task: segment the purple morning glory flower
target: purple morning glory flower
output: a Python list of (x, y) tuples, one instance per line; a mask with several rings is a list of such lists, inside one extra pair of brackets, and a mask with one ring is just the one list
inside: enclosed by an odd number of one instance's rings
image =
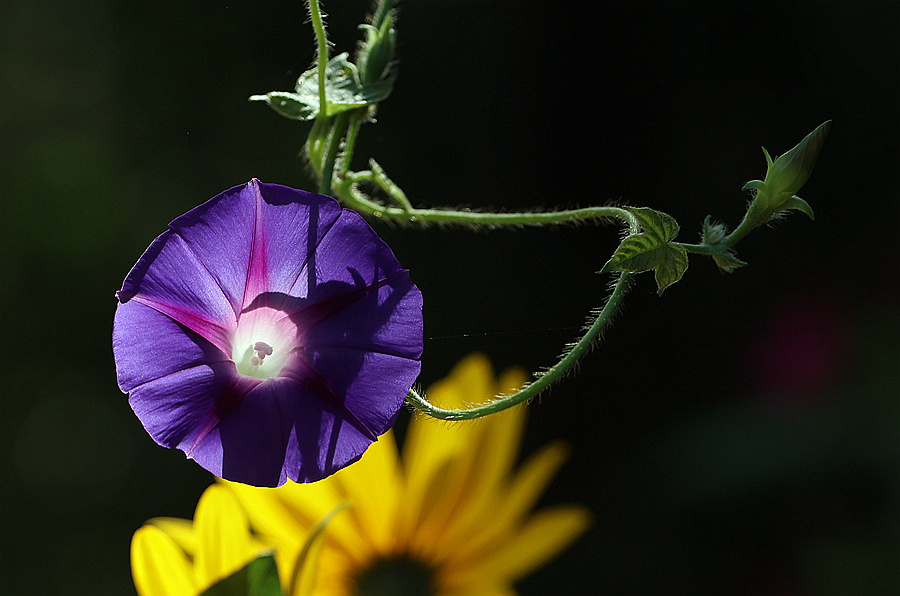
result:
[(407, 393), (419, 373), (423, 345), (422, 296), (388, 247), (356, 212), (341, 209), (335, 199), (253, 180), (219, 195), (178, 218), (150, 246), (124, 280), (114, 320), (113, 347), (120, 389), (129, 394), (129, 403), (153, 439), (167, 448), (178, 448), (218, 477), (259, 486), (277, 486), (289, 479), (300, 482), (316, 481), (357, 460), (370, 444), (393, 425)]

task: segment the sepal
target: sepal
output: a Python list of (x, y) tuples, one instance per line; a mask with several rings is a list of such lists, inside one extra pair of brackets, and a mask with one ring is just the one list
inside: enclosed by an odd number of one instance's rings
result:
[(737, 268), (742, 267), (747, 265), (747, 263), (737, 258), (732, 250), (725, 250), (718, 252), (712, 252), (712, 258), (720, 270), (725, 273), (731, 273)]
[(710, 245), (715, 245), (720, 243), (725, 237), (727, 233), (727, 229), (725, 225), (719, 222), (712, 222), (711, 216), (707, 215), (703, 222), (703, 226), (701, 234), (701, 240), (703, 244)]
[(743, 186), (741, 190), (744, 191), (754, 189), (758, 191), (765, 191), (766, 187), (764, 182), (760, 180), (753, 180), (748, 182)]
[(794, 195), (783, 204), (782, 209), (796, 209), (806, 214), (811, 220), (815, 219), (814, 213), (811, 207), (806, 201), (795, 195)]
[(709, 247), (711, 256), (720, 270), (727, 273), (731, 273), (735, 269), (748, 264), (736, 258), (733, 251), (722, 246), (721, 243), (725, 238), (728, 230), (724, 224), (712, 221), (709, 215), (704, 219), (701, 237), (703, 244)]

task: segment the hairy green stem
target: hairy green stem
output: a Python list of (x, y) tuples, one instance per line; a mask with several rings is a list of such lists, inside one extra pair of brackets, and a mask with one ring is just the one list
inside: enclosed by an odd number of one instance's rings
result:
[(345, 111), (338, 114), (332, 127), (329, 133), (322, 161), (319, 184), (319, 194), (328, 195), (332, 194), (332, 183), (336, 161), (344, 136), (348, 129), (350, 117), (349, 112)]
[(327, 119), (326, 73), (328, 57), (328, 46), (327, 37), (321, 14), (318, 0), (308, 0), (309, 11), (317, 42), (317, 60), (318, 78), (319, 110), (316, 117), (317, 121)]
[[(354, 110), (354, 114), (351, 117), (346, 134), (346, 138), (343, 150), (340, 157), (340, 161), (338, 171), (339, 178), (343, 178), (348, 174), (355, 146), (362, 120), (366, 116), (360, 116), (358, 112)], [(367, 111), (364, 108), (363, 115)]]
[(584, 336), (562, 357), (560, 361), (544, 373), (533, 382), (514, 393), (506, 396), (497, 396), (496, 400), (488, 404), (460, 410), (450, 410), (433, 405), (417, 392), (411, 389), (406, 400), (418, 410), (432, 417), (444, 420), (468, 420), (490, 415), (529, 400), (537, 396), (569, 371), (599, 337), (614, 315), (629, 285), (630, 274), (622, 273), (615, 285), (613, 291), (605, 305), (591, 324)]
[(727, 249), (733, 246), (750, 232), (762, 223), (749, 209), (748, 211), (738, 227), (722, 240), (720, 244)]
[(520, 212), (500, 213), (463, 210), (419, 209), (409, 207), (404, 195), (395, 198), (403, 207), (390, 207), (374, 201), (356, 188), (356, 183), (364, 180), (380, 185), (375, 173), (370, 171), (350, 173), (334, 186), (333, 190), (337, 196), (353, 209), (376, 217), (399, 221), (426, 224), (430, 223), (499, 226), (541, 225), (550, 224), (574, 223), (607, 218), (616, 218), (637, 229), (637, 223), (633, 215), (627, 209), (616, 207), (591, 207), (569, 210), (538, 212)]
[(672, 242), (671, 244), (682, 246), (687, 252), (691, 253), (709, 255), (715, 254), (710, 245), (704, 244), (694, 244), (686, 243)]

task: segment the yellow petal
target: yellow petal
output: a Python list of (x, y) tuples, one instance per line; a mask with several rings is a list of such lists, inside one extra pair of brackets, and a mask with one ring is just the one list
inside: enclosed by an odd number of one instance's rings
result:
[(147, 525), (152, 525), (160, 529), (165, 533), (186, 553), (191, 557), (196, 552), (197, 546), (197, 538), (194, 530), (192, 521), (178, 518), (159, 517), (148, 520)]
[(232, 493), (247, 513), (252, 525), (258, 532), (273, 538), (280, 538), (284, 536), (300, 536), (313, 521), (299, 515), (295, 515), (284, 503), (285, 499), (280, 498), (282, 488), (261, 488), (219, 479), (220, 483)]
[(446, 460), (429, 475), (427, 482), (422, 484), (422, 494), (404, 500), (404, 505), (399, 514), (399, 523), (397, 549), (401, 552), (407, 551), (415, 558), (422, 560), (431, 560), (442, 542), (445, 519), (452, 514), (455, 505), (464, 489), (464, 478), (454, 471), (452, 460)]
[[(233, 492), (247, 512), (253, 528), (266, 536), (279, 553), (279, 570), (284, 571), (288, 562), (292, 562), (300, 550), (310, 528), (346, 499), (340, 491), (340, 486), (334, 482), (333, 476), (314, 483), (300, 484), (289, 481), (278, 488), (260, 488), (224, 481), (223, 485)], [(359, 547), (366, 544), (359, 528), (351, 516), (343, 515), (335, 518), (329, 525), (326, 541), (333, 547), (338, 549), (346, 556), (358, 561), (366, 555), (367, 549)]]
[[(421, 416), (411, 422), (404, 445), (403, 462), (406, 475), (406, 490), (403, 496), (404, 509), (400, 512), (398, 531), (401, 541), (411, 539), (414, 535), (420, 544), (427, 542), (434, 546), (434, 532), (448, 520), (462, 497), (473, 486), (470, 471), (481, 456), (477, 446), (482, 443), (483, 428), (480, 421), (468, 421), (449, 423)], [(439, 406), (455, 408), (465, 405), (483, 403), (491, 399), (496, 391), (490, 362), (484, 355), (474, 354), (465, 358), (453, 369), (448, 377), (432, 385), (427, 392), (428, 399)]]
[[(484, 431), (486, 443), (485, 447), (487, 457), (480, 460), (483, 471), (480, 481), (496, 486), (505, 478), (516, 461), (521, 445), (521, 439), (524, 431), (527, 409), (525, 403), (504, 411), (481, 419), (477, 422), (487, 427)], [(519, 368), (512, 368), (504, 371), (499, 383), (492, 388), (492, 395), (512, 394), (529, 380), (524, 370)]]
[(507, 544), (488, 554), (462, 571), (456, 581), (491, 581), (511, 583), (531, 572), (555, 556), (570, 544), (589, 527), (591, 516), (587, 509), (579, 506), (560, 506), (541, 510), (529, 519), (525, 525)]
[(442, 553), (460, 563), (465, 563), (478, 558), (514, 534), (523, 520), (540, 497), (568, 455), (568, 448), (561, 442), (554, 442), (543, 447), (523, 464), (509, 487), (485, 496), (482, 500), (469, 505), (470, 514), (445, 535)]
[(252, 539), (248, 520), (246, 514), (232, 494), (221, 485), (212, 485), (202, 495), (195, 511), (194, 526), (198, 542), (194, 560), (195, 577), (199, 586), (206, 587), (232, 574), (247, 564), (259, 554), (259, 548)]
[(437, 596), (516, 596), (517, 592), (507, 585), (488, 585), (482, 582), (476, 584), (462, 587), (449, 587), (446, 589), (438, 589)]
[[(439, 559), (457, 555), (467, 549), (472, 537), (483, 535), (487, 527), (497, 527), (494, 521), (497, 515), (498, 503), (503, 499), (507, 480), (520, 448), (526, 415), (526, 406), (520, 405), (499, 413), (471, 422), (464, 449), (458, 453), (447, 475), (446, 486), (440, 506), (430, 506), (431, 515), (421, 526), (420, 530), (427, 530), (425, 540), (431, 540), (432, 556)], [(527, 376), (522, 369), (510, 369), (504, 373), (501, 384), (494, 383), (492, 379), (477, 378), (478, 375), (491, 375), (489, 364), (480, 360), (466, 359), (460, 375), (451, 376), (449, 380), (457, 383), (458, 389), (463, 392), (481, 391), (478, 401), (488, 401), (498, 394), (512, 392), (526, 382)]]
[(357, 526), (365, 536), (365, 540), (378, 552), (388, 552), (395, 539), (396, 513), (398, 509), (402, 483), (397, 446), (392, 432), (388, 432), (371, 445), (358, 462), (339, 471), (332, 477), (325, 480), (333, 483), (338, 487), (338, 491), (351, 503), (350, 509), (341, 515), (353, 517)]
[[(522, 465), (502, 497), (502, 505), (496, 508), (496, 513), (491, 519), (491, 527), (495, 533), (512, 532), (520, 525), (540, 498), (555, 475), (568, 457), (568, 448), (563, 442), (554, 442), (544, 446), (534, 454)], [(473, 547), (477, 546), (480, 541), (474, 540)]]
[(133, 578), (139, 596), (182, 596), (195, 594), (197, 590), (190, 563), (185, 554), (169, 536), (159, 528), (147, 525), (142, 527), (135, 532), (131, 544), (131, 565)]

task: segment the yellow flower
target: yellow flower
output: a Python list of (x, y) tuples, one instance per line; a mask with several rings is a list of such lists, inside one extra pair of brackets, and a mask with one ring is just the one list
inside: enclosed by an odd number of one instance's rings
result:
[[(283, 585), (290, 595), (298, 592), (291, 584), (295, 564), (309, 529), (342, 502), (350, 501), (350, 507), (333, 517), (326, 529), (318, 559), (315, 595), (423, 593), (484, 596), (513, 593), (512, 584), (556, 555), (587, 529), (590, 514), (582, 506), (558, 506), (531, 513), (533, 506), (568, 454), (561, 443), (547, 444), (512, 474), (524, 427), (525, 407), (518, 407), (477, 421), (450, 424), (420, 417), (410, 423), (401, 461), (392, 433), (382, 436), (358, 462), (312, 485), (288, 483), (278, 488), (259, 488), (223, 481), (242, 504), (256, 533), (274, 548)], [(463, 360), (446, 379), (435, 384), (427, 394), (439, 406), (451, 408), (485, 402), (499, 392), (519, 387), (527, 378), (521, 370), (507, 371), (497, 384), (487, 358), (476, 354)]]
[(220, 485), (212, 485), (203, 494), (198, 503), (193, 521), (171, 518), (159, 518), (152, 520), (135, 532), (131, 546), (131, 561), (133, 578), (138, 592), (141, 596), (191, 596), (199, 593), (218, 581), (241, 569), (269, 548), (251, 534), (247, 515), (229, 491)]

